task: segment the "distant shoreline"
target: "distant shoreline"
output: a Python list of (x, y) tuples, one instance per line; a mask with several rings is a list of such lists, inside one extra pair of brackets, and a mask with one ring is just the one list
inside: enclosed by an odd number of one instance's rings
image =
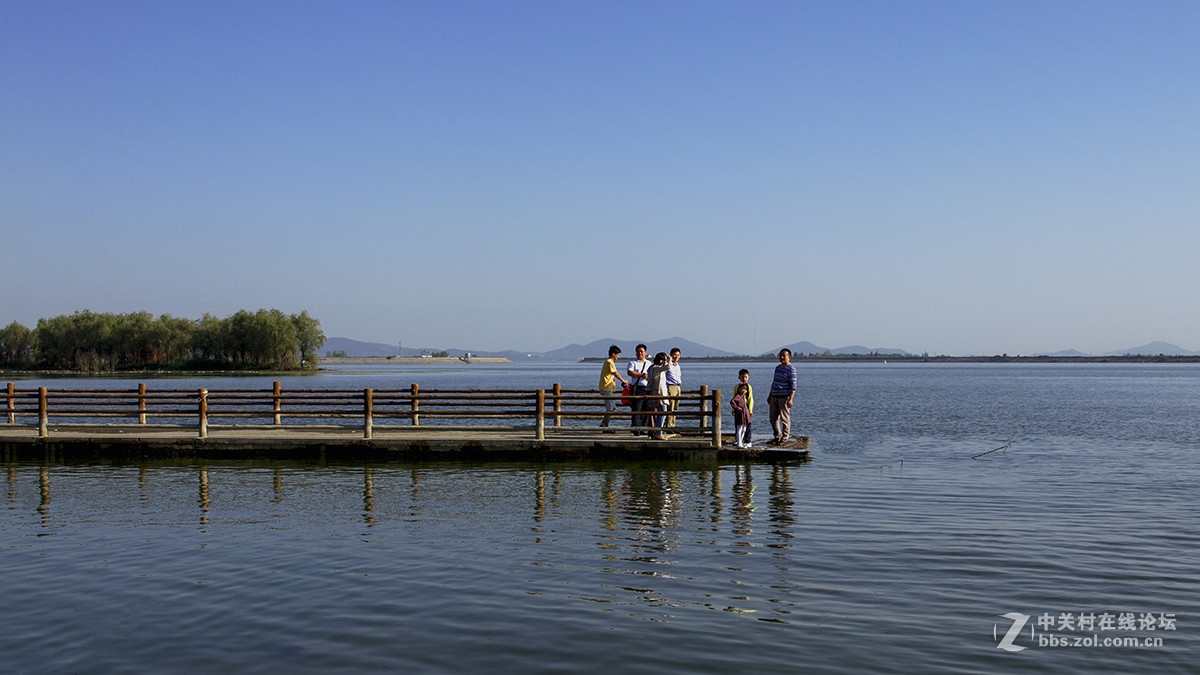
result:
[[(100, 377), (125, 378), (140, 375), (152, 375), (158, 377), (192, 377), (215, 376), (243, 377), (279, 375), (314, 375), (325, 366), (335, 365), (465, 365), (510, 364), (516, 363), (505, 357), (471, 357), (468, 361), (463, 357), (324, 357), (319, 360), (318, 368), (292, 371), (264, 370), (137, 370), (96, 373), (68, 370), (22, 369), (0, 369), (0, 376)], [(947, 363), (1104, 364), (1146, 364), (1150, 363), (1183, 364), (1200, 363), (1200, 355), (1153, 355), (1093, 356), (959, 356), (883, 355), (797, 355), (793, 356), (793, 363)], [(775, 363), (776, 356), (722, 356), (688, 357), (684, 354), (685, 361), (693, 363)], [(577, 361), (552, 362), (598, 364), (604, 361), (605, 357), (586, 357)]]
[(423, 364), (432, 365), (490, 364), (508, 364), (513, 362), (505, 357), (441, 357), (401, 357), (397, 356), (387, 357), (379, 356), (375, 357), (322, 357), (319, 361), (319, 366), (334, 365), (419, 365)]
[[(983, 356), (934, 356), (889, 354), (819, 355), (806, 355), (794, 354), (793, 363), (810, 362), (897, 363), (1051, 363), (1062, 364), (1085, 363), (1200, 363), (1200, 355), (1153, 355), (1093, 356), (1013, 356), (1005, 355)], [(684, 354), (685, 360), (691, 362), (760, 362), (775, 363), (777, 356), (722, 356), (688, 357)], [(600, 363), (607, 359), (602, 357), (585, 357), (580, 363)]]
[(142, 369), (132, 370), (93, 372), (86, 371), (37, 369), (33, 370), (0, 369), (0, 376), (28, 376), (125, 378), (142, 375), (152, 375), (156, 377), (204, 377), (215, 376), (246, 377), (315, 375), (326, 365), (463, 365), (486, 364), (512, 364), (511, 360), (504, 357), (471, 357), (468, 361), (462, 357), (321, 357), (316, 368), (286, 371), (272, 369), (256, 370), (251, 369), (225, 370), (197, 370), (175, 369), (151, 370)]

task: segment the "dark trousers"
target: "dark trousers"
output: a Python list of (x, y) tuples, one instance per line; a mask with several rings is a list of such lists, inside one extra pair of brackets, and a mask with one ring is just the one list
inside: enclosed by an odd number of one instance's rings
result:
[[(649, 400), (640, 398), (631, 400), (631, 410), (634, 412), (650, 411), (652, 407)], [(651, 426), (651, 418), (647, 415), (633, 415), (631, 423), (631, 427), (646, 427)], [(649, 392), (649, 388), (635, 384), (630, 393), (640, 396), (646, 396)]]

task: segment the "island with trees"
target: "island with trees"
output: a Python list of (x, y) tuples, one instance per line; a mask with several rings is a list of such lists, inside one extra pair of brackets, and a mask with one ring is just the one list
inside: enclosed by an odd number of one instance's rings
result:
[(35, 370), (101, 373), (147, 370), (258, 370), (283, 371), (317, 369), (319, 351), (326, 341), (319, 322), (305, 311), (288, 315), (277, 309), (243, 310), (221, 319), (207, 313), (197, 320), (140, 312), (118, 314), (84, 311), (42, 319), (31, 329), (15, 321), (0, 330), (0, 368), (12, 370)]

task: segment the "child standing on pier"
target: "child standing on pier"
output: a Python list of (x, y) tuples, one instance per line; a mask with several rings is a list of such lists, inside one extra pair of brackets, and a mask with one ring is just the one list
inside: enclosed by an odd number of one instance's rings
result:
[(730, 403), (735, 427), (734, 439), (737, 448), (744, 448), (748, 446), (746, 439), (752, 415), (746, 399), (749, 392), (749, 384), (740, 382), (734, 389), (734, 395)]
[(743, 396), (746, 406), (747, 414), (744, 427), (737, 427), (735, 414), (735, 440), (739, 447), (751, 447), (751, 423), (754, 406), (754, 402), (752, 386), (749, 384), (750, 374), (747, 369), (741, 369), (738, 374), (739, 383), (734, 387), (735, 395), (744, 386)]

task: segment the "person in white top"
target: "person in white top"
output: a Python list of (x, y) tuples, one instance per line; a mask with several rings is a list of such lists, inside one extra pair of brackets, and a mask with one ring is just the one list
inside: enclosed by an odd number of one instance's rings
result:
[[(646, 344), (638, 344), (635, 351), (637, 359), (628, 362), (627, 373), (631, 386), (631, 394), (638, 397), (645, 397), (649, 392), (649, 382), (648, 377), (651, 364), (646, 358), (647, 348)], [(633, 398), (630, 405), (633, 412), (637, 412), (647, 410), (649, 402), (646, 398)], [(646, 415), (633, 415), (631, 423), (631, 427), (646, 427), (650, 425)], [(635, 435), (640, 432), (634, 431)]]
[[(666, 379), (669, 397), (678, 397), (681, 393), (681, 370), (679, 361), (681, 356), (681, 350), (677, 347), (671, 349), (669, 356), (669, 367)], [(670, 428), (675, 427), (675, 417), (674, 413), (678, 410), (679, 404), (678, 398), (672, 398), (665, 403), (668, 414), (665, 427)]]
[[(660, 352), (654, 357), (654, 365), (650, 368), (649, 375), (650, 384), (649, 389), (652, 396), (649, 409), (656, 413), (665, 410), (665, 398), (668, 394), (667, 375), (669, 368), (669, 360), (666, 353)], [(656, 440), (667, 440), (662, 431), (666, 416), (660, 415), (653, 415), (649, 418), (654, 429), (649, 436)]]

